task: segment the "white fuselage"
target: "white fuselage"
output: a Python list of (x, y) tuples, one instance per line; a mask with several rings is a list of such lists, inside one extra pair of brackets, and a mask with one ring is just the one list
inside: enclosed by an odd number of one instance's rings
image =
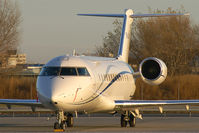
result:
[[(118, 60), (114, 58), (92, 57), (86, 56), (60, 56), (53, 59), (46, 64), (37, 80), (37, 88), (39, 99), (43, 105), (49, 108), (56, 110), (62, 110), (68, 112), (75, 112), (73, 111), (82, 112), (110, 112), (114, 110), (114, 100), (129, 100), (135, 91), (135, 82), (133, 76), (133, 71), (130, 66), (126, 63)], [(55, 68), (59, 70), (63, 68), (69, 69), (75, 69), (77, 73), (76, 75), (62, 75), (62, 72), (58, 72), (58, 75), (54, 75), (49, 72), (48, 74), (44, 74), (44, 69), (51, 68)], [(82, 70), (82, 68), (87, 70), (89, 74), (81, 74), (80, 69)]]

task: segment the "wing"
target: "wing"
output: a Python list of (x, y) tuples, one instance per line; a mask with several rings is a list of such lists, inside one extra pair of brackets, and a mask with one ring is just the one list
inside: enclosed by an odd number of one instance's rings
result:
[(35, 111), (35, 108), (38, 107), (43, 107), (41, 108), (45, 107), (41, 104), (42, 103), (37, 100), (30, 99), (32, 100), (26, 99), (0, 99), (0, 104), (8, 105), (7, 106), (10, 110), (12, 104), (13, 105), (17, 105), (28, 106), (32, 108), (32, 111)]
[(139, 118), (139, 109), (143, 109), (148, 107), (152, 107), (156, 106), (159, 107), (160, 112), (162, 113), (163, 111), (163, 106), (172, 106), (181, 105), (185, 105), (187, 110), (189, 110), (189, 105), (195, 105), (193, 106), (199, 105), (199, 100), (115, 100), (115, 109), (116, 111), (135, 110), (135, 111)]
[(151, 106), (157, 106), (172, 105), (199, 105), (199, 100), (115, 100), (115, 102), (116, 108), (120, 109), (121, 108), (145, 108)]

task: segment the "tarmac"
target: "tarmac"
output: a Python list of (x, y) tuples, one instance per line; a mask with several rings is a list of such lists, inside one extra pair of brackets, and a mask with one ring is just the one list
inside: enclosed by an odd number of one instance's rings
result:
[[(68, 128), (66, 128), (65, 132), (124, 132), (152, 132), (199, 132), (199, 117), (153, 117), (149, 116), (151, 117), (144, 117), (143, 120), (139, 120), (139, 118), (136, 122), (136, 127), (133, 128), (129, 127), (121, 128), (120, 125), (120, 117), (82, 117), (74, 118), (74, 127)], [(48, 117), (0, 117), (0, 132), (54, 132), (53, 125), (56, 119), (55, 117), (50, 118)]]

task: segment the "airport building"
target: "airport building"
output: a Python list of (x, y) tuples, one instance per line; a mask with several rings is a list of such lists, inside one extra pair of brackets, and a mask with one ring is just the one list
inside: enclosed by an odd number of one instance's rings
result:
[(17, 54), (17, 50), (8, 50), (6, 54), (1, 55), (0, 67), (3, 68), (13, 68), (17, 66), (17, 65), (21, 65), (26, 64), (26, 54)]
[(39, 75), (40, 72), (44, 64), (27, 64), (26, 59), (26, 54), (19, 54), (18, 55), (17, 50), (8, 50), (5, 54), (1, 54), (0, 59), (0, 74), (5, 73), (9, 75), (13, 75), (30, 76), (35, 76)]

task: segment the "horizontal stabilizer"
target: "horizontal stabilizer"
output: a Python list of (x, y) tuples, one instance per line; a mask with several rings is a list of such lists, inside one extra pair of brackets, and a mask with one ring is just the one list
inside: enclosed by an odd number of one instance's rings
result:
[[(181, 13), (178, 13), (174, 14), (134, 14), (129, 17), (133, 18), (137, 18), (150, 17), (160, 17), (175, 16), (181, 16), (186, 15), (187, 16), (191, 14), (187, 13), (184, 13), (186, 14)], [(104, 17), (117, 17), (121, 18), (125, 17), (126, 14), (78, 14), (76, 15), (83, 16), (89, 16)]]
[(78, 14), (76, 15), (83, 16), (90, 16), (103, 17), (121, 17), (122, 18), (126, 15), (124, 14)]
[(131, 18), (136, 18), (149, 17), (161, 17), (174, 16), (181, 16), (186, 15), (187, 16), (191, 14), (187, 13), (186, 14), (180, 13), (176, 13), (178, 14), (135, 14), (131, 15)]

